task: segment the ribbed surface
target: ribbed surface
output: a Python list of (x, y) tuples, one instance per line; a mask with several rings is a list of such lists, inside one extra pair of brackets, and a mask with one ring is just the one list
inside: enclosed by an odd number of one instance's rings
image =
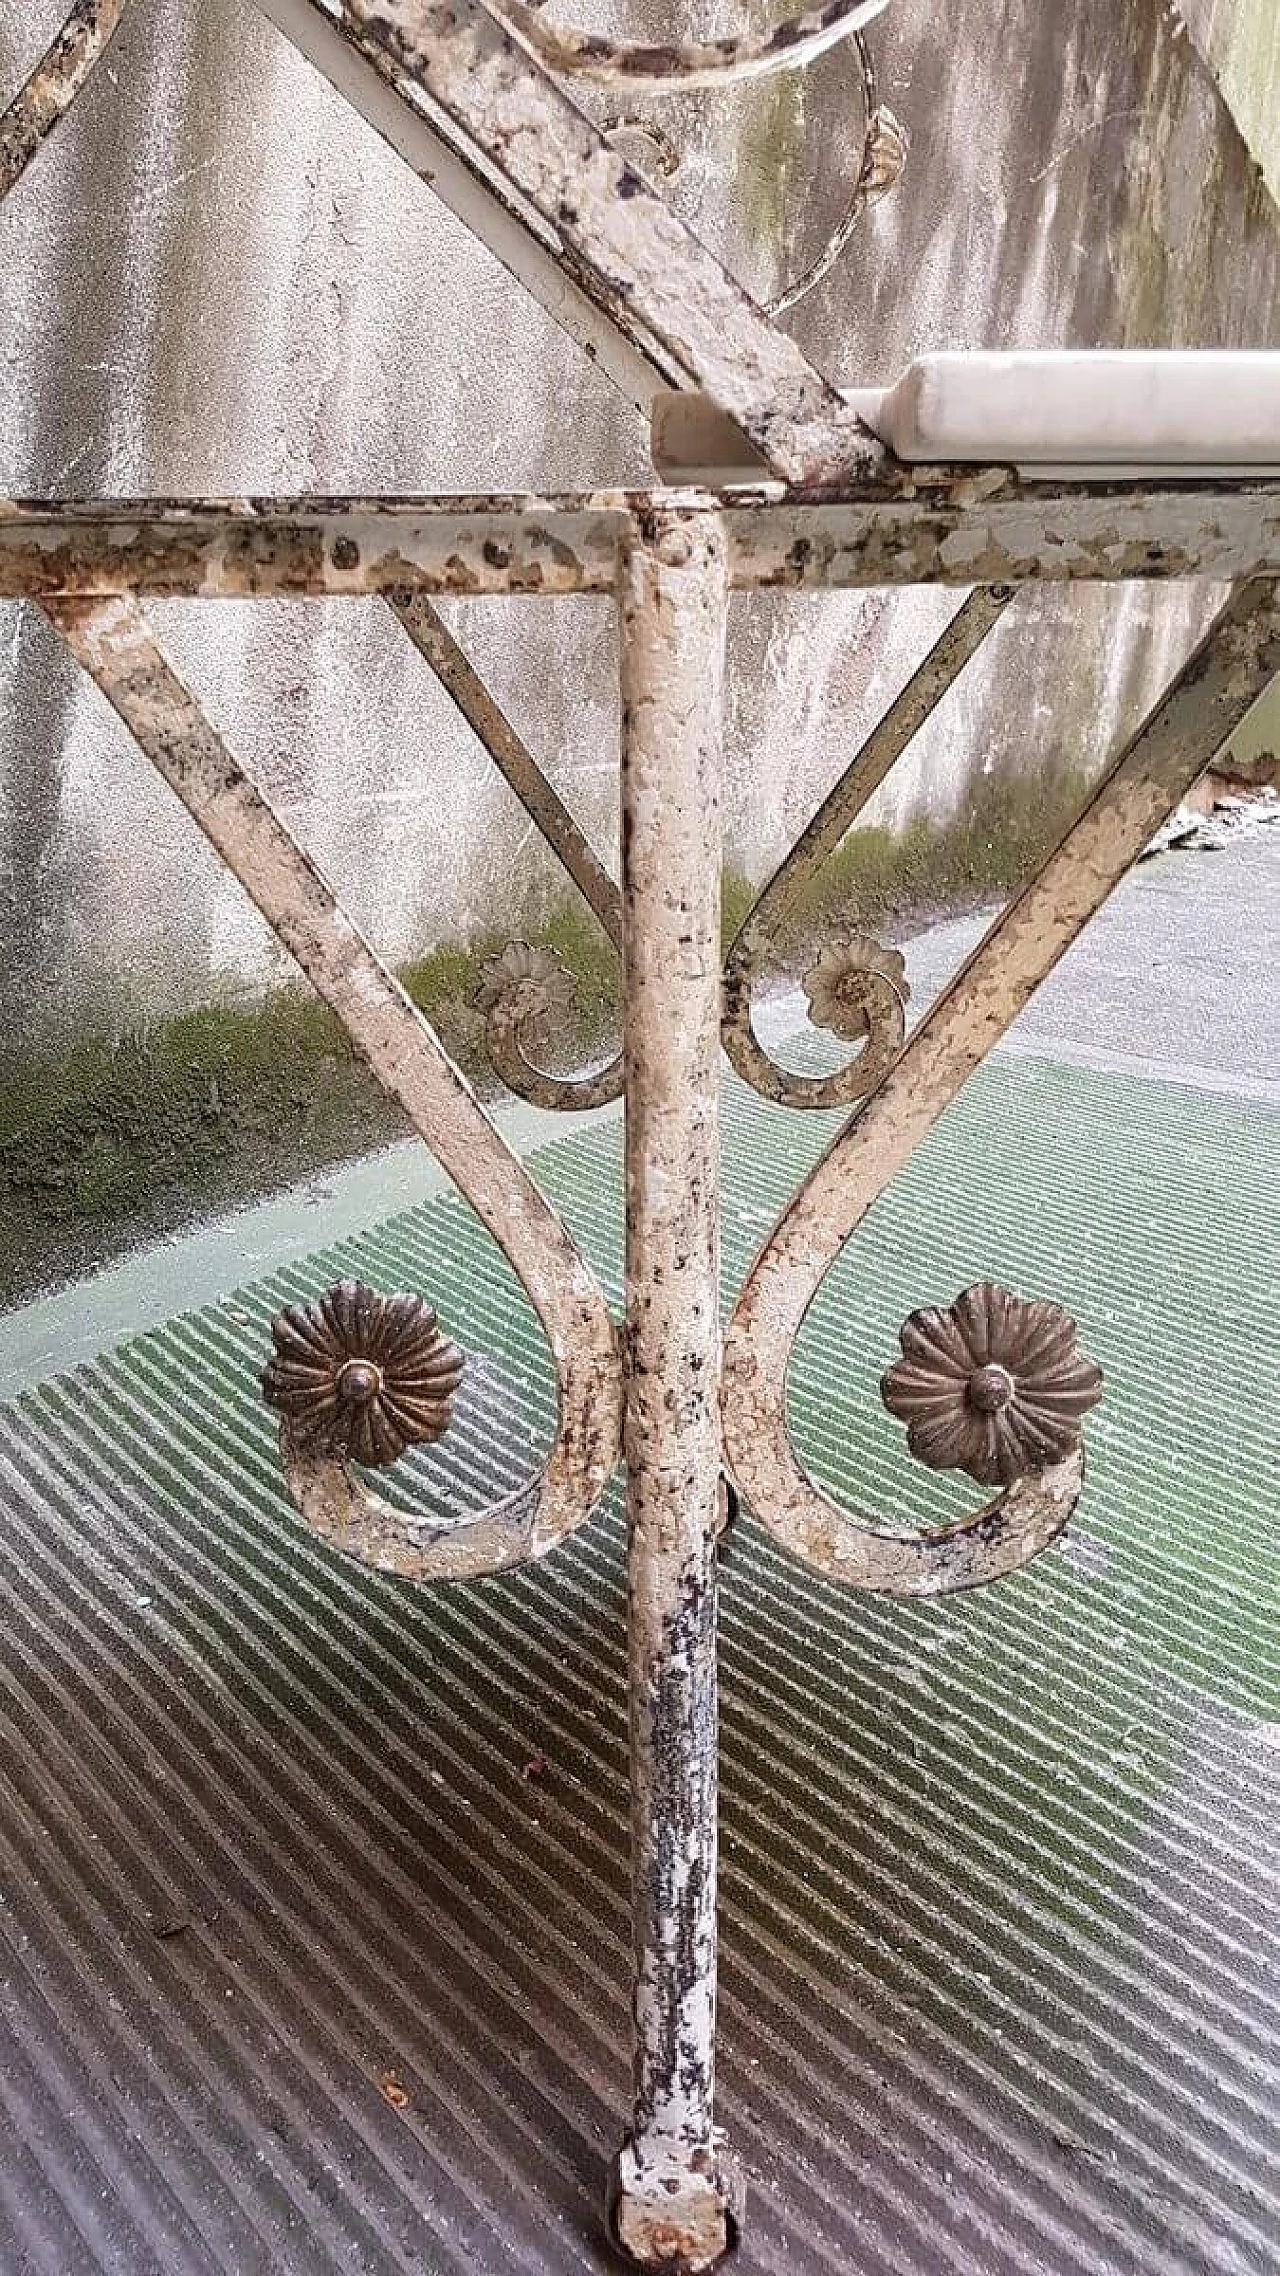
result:
[[(1152, 1087), (1022, 1063), (984, 1072), (855, 1242), (805, 1333), (793, 1376), (796, 1433), (824, 1479), (885, 1513), (952, 1514), (964, 1490), (912, 1468), (874, 1390), (904, 1312), (987, 1273), (1066, 1302), (1107, 1373), (1080, 1525), (1069, 1548), (999, 1590), (917, 1609), (838, 1594), (741, 1526), (725, 1569), (723, 2113), (753, 2177), (743, 2270), (919, 2275), (1011, 2269), (1107, 2276), (1274, 2270), (1280, 1926), (1267, 1895), (1277, 1838), (1274, 1125), (1263, 1116)], [(0, 1993), (0, 2270), (173, 2276), (254, 2271), (567, 2271), (599, 2268), (598, 2193), (626, 2097), (625, 1729), (617, 1509), (541, 1567), (465, 1590), (420, 1592), (338, 1563), (287, 1510), (255, 1376), (272, 1310), (347, 1270), (424, 1288), (473, 1353), (454, 1432), (417, 1478), (461, 1509), (506, 1484), (548, 1427), (547, 1366), (509, 1275), (458, 1205), (443, 1201), (148, 1336), (1, 1413)], [(731, 1281), (826, 1131), (734, 1096), (726, 1180), (726, 1270)], [(538, 1166), (617, 1291), (619, 1249), (616, 1130), (544, 1152)]]

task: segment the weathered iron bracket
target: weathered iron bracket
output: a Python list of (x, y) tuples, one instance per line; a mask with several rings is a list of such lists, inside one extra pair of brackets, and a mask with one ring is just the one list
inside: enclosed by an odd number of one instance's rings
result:
[(621, 1424), (621, 1363), (617, 1337), (600, 1288), (559, 1219), (488, 1119), (426, 1021), (340, 907), (326, 882), (216, 734), (166, 658), (135, 600), (122, 596), (97, 602), (46, 599), (49, 619), (346, 1029), (359, 1056), (407, 1115), (508, 1257), (542, 1323), (556, 1368), (559, 1412), (557, 1438), (541, 1474), (490, 1510), (457, 1524), (405, 1512), (371, 1490), (332, 1446), (283, 1430), (286, 1474), (295, 1502), (319, 1533), (368, 1563), (418, 1579), (465, 1578), (543, 1554), (590, 1516), (618, 1459)]
[[(621, 1453), (627, 1466), (635, 2030), (632, 2120), (609, 2183), (609, 2234), (639, 2265), (701, 2271), (732, 2246), (743, 2214), (739, 2176), (715, 2123), (718, 1540), (738, 1492), (780, 1541), (821, 1570), (857, 1586), (910, 1595), (974, 1586), (1022, 1566), (1062, 1531), (1084, 1475), (1082, 1421), (1101, 1384), (1062, 1311), (986, 1283), (910, 1317), (881, 1391), (919, 1458), (1003, 1489), (989, 1507), (946, 1528), (897, 1530), (842, 1508), (808, 1476), (787, 1434), (787, 1367), (810, 1304), (849, 1236), (1280, 666), (1280, 482), (1232, 477), (1024, 480), (1008, 466), (902, 465), (671, 211), (608, 129), (597, 130), (558, 81), (585, 73), (659, 86), (788, 66), (857, 31), (883, 0), (836, 0), (761, 37), (660, 51), (556, 31), (523, 0), (256, 0), (653, 421), (658, 461), (714, 467), (723, 486), (559, 497), (0, 502), (0, 596), (35, 599), (510, 1259), (546, 1334), (557, 1378), (557, 1433), (543, 1466), (495, 1507), (456, 1523), (378, 1494), (366, 1474), (444, 1432), (465, 1363), (422, 1294), (343, 1285), (281, 1315), (264, 1389), (280, 1414), (284, 1474), (299, 1511), (338, 1550), (420, 1580), (467, 1578), (546, 1553), (590, 1516)], [(445, 1051), (177, 677), (141, 611), (143, 598), (382, 593), (530, 813), (622, 957), (623, 1057), (585, 1077), (550, 1076), (531, 1055), (565, 975), (517, 943), (484, 982), (491, 1048), (508, 1080), (555, 1105), (626, 1093), (626, 1328), (615, 1328), (596, 1277)], [(864, 938), (830, 943), (806, 979), (814, 1017), (862, 1051), (834, 1075), (803, 1080), (774, 1065), (752, 1029), (752, 998), (794, 893), (829, 854), (1022, 583), (1190, 578), (1231, 581), (1231, 599), (1034, 878), (906, 1041), (904, 959)], [(722, 1004), (719, 937), (724, 643), (728, 593), (925, 584), (968, 589), (968, 597), (762, 893), (730, 952)], [(622, 880), (617, 886), (431, 604), (438, 595), (608, 595), (620, 626)], [(721, 1023), (732, 1061), (769, 1098), (857, 1109), (768, 1235), (721, 1340), (718, 1304), (718, 1083)], [(128, 0), (78, 0), (50, 51), (0, 120), (1, 197), (87, 82)], [(901, 159), (892, 131), (875, 144), (869, 95), (862, 201)]]
[[(911, 1595), (974, 1586), (1015, 1570), (1057, 1538), (1082, 1487), (1081, 1419), (1099, 1385), (1060, 1309), (987, 1286), (909, 1321), (883, 1391), (923, 1460), (951, 1464), (1003, 1486), (989, 1507), (942, 1530), (895, 1530), (842, 1509), (808, 1477), (786, 1434), (786, 1367), (810, 1302), (847, 1237), (1280, 666), (1280, 553), (1267, 486), (1219, 485), (1213, 513), (1184, 499), (1183, 542), (1250, 565), (1268, 544), (1270, 576), (1243, 581), (1043, 867), (901, 1048), (905, 976), (894, 953), (848, 945), (809, 982), (817, 1013), (848, 1035), (893, 1008), (888, 1066), (764, 1243), (733, 1314), (721, 1363), (716, 1296), (721, 690), (726, 596), (796, 524), (793, 505), (663, 498), (531, 504), (535, 552), (567, 568), (549, 533), (578, 532), (572, 575), (616, 593), (621, 623), (623, 876), (620, 896), (421, 593), (451, 587), (461, 543), (509, 590), (559, 590), (528, 577), (534, 552), (494, 544), (493, 527), (527, 528), (518, 506), (485, 501), (276, 507), (0, 508), (0, 581), (30, 579), (52, 621), (508, 1253), (543, 1323), (558, 1373), (559, 1433), (543, 1471), (494, 1509), (455, 1525), (389, 1503), (357, 1469), (444, 1429), (461, 1361), (418, 1300), (343, 1289), (280, 1326), (270, 1394), (285, 1407), (281, 1446), (290, 1493), (309, 1522), (346, 1553), (419, 1579), (462, 1578), (542, 1554), (588, 1517), (621, 1450), (628, 1466), (635, 1957), (635, 2114), (610, 2187), (610, 2233), (641, 2264), (706, 2269), (731, 2245), (741, 2217), (740, 2181), (714, 2123), (716, 1568), (728, 1473), (759, 1521), (806, 1561), (855, 1586)], [(628, 1224), (625, 1345), (582, 1258), (443, 1051), (171, 670), (129, 589), (329, 591), (338, 575), (393, 594), (397, 612), (555, 844), (623, 956)], [(973, 592), (803, 835), (796, 860), (820, 862), (1008, 602), (1005, 590)], [(745, 928), (731, 1041), (738, 1056), (753, 972), (797, 875), (784, 863)], [(841, 535), (828, 506), (820, 575), (861, 582), (867, 562)]]
[(726, 1332), (723, 1403), (726, 1461), (742, 1496), (759, 1520), (792, 1550), (835, 1578), (897, 1594), (931, 1593), (985, 1582), (1015, 1569), (1048, 1545), (1070, 1516), (1082, 1477), (1078, 1455), (1016, 1483), (977, 1516), (940, 1531), (896, 1533), (844, 1511), (810, 1478), (790, 1442), (786, 1417), (786, 1368), (807, 1311), (836, 1257), (876, 1200), (1191, 786), (1280, 667), (1280, 588), (1260, 579), (1235, 591), (1171, 687), (1126, 745), (1040, 872), (1002, 914), (779, 1219), (751, 1268)]

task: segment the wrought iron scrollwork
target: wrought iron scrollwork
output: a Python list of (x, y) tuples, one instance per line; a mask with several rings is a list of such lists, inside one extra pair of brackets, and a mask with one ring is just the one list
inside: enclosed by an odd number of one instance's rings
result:
[[(556, 75), (640, 89), (652, 96), (684, 94), (758, 79), (811, 63), (834, 46), (848, 42), (856, 61), (863, 122), (862, 145), (846, 208), (819, 251), (777, 295), (761, 304), (774, 317), (789, 311), (828, 275), (842, 255), (866, 211), (894, 189), (906, 161), (910, 138), (890, 108), (879, 100), (874, 67), (861, 30), (888, 5), (888, 0), (832, 0), (832, 5), (797, 16), (766, 35), (746, 34), (703, 43), (639, 46), (548, 24), (543, 14), (517, 0), (492, 0), (492, 10), (526, 49)], [(665, 131), (633, 114), (608, 119), (603, 136), (610, 145), (669, 179), (679, 168), (679, 152)]]
[[(1007, 587), (969, 595), (761, 893), (729, 949), (723, 979), (723, 1042), (734, 1067), (762, 1096), (793, 1107), (829, 1108), (852, 1105), (872, 1092), (902, 1046), (909, 993), (903, 957), (860, 933), (828, 943), (806, 977), (816, 1023), (858, 1048), (842, 1068), (808, 1076), (777, 1063), (755, 1035), (751, 998), (775, 961), (778, 934), (792, 905), (831, 854), (924, 719), (997, 622), (1011, 596)], [(391, 609), (494, 760), (619, 954), (623, 923), (619, 890), (538, 763), (426, 595), (392, 593)], [(513, 1093), (549, 1110), (587, 1110), (610, 1102), (622, 1091), (623, 1063), (620, 1051), (587, 1073), (555, 1074), (537, 1056), (577, 1015), (576, 983), (566, 966), (547, 949), (516, 941), (485, 967), (473, 1000), (485, 1019), (486, 1046), (493, 1069)]]
[(772, 318), (788, 312), (821, 283), (839, 261), (866, 212), (894, 189), (903, 171), (909, 150), (908, 133), (889, 107), (878, 100), (874, 69), (865, 41), (856, 33), (851, 42), (858, 60), (864, 122), (861, 157), (846, 209), (820, 250), (780, 293), (763, 304)]
[(828, 945), (804, 977), (813, 1024), (860, 1048), (842, 1068), (810, 1076), (779, 1064), (764, 1048), (754, 1031), (742, 963), (730, 956), (725, 970), (723, 1039), (736, 1071), (761, 1095), (789, 1107), (831, 1108), (854, 1103), (872, 1092), (903, 1045), (908, 987), (903, 956), (858, 933)]
[[(925, 720), (999, 620), (1013, 595), (1005, 586), (970, 593), (879, 722), (758, 897), (731, 944), (725, 963), (723, 1043), (736, 1072), (763, 1096), (792, 1107), (820, 1109), (852, 1105), (876, 1088), (902, 1045), (908, 992), (902, 956), (859, 934), (825, 950), (807, 976), (817, 990), (817, 1024), (860, 1046), (858, 1055), (841, 1068), (815, 1077), (783, 1067), (765, 1048), (755, 1030), (752, 1000), (777, 963), (779, 938), (794, 907)], [(847, 990), (847, 1011), (837, 1001), (838, 986)]]
[(825, 946), (805, 975), (803, 983), (812, 1024), (846, 1041), (864, 1042), (872, 1032), (880, 983), (886, 984), (904, 1005), (910, 993), (903, 952), (884, 947), (866, 934), (852, 934)]
[(623, 1060), (618, 1053), (595, 1072), (557, 1076), (536, 1063), (528, 1054), (546, 1046), (556, 1031), (557, 1018), (562, 1032), (577, 1015), (577, 986), (572, 972), (550, 951), (520, 942), (512, 944), (484, 967), (472, 1001), (485, 1018), (488, 1055), (495, 1071), (510, 1090), (532, 1103), (551, 1110), (586, 1110), (602, 1106), (622, 1094)]
[[(551, 851), (556, 855), (617, 953), (622, 953), (622, 916), (620, 892), (572, 815), (428, 597), (408, 591), (389, 595), (391, 607), (413, 643), (489, 753)], [(496, 1073), (512, 1092), (538, 1106), (559, 1111), (585, 1110), (605, 1104), (622, 1094), (623, 1063), (620, 1051), (592, 1072), (554, 1075), (529, 1055), (546, 1046), (559, 1020), (562, 1027), (577, 1015), (577, 990), (573, 974), (551, 951), (516, 941), (484, 968), (473, 1001), (484, 1017), (488, 1055)]]
[(643, 168), (654, 169), (665, 178), (672, 178), (679, 170), (680, 154), (671, 137), (655, 122), (633, 113), (610, 113), (602, 125), (603, 139), (608, 145)]
[(1076, 1351), (1073, 1324), (1056, 1304), (1029, 1304), (989, 1284), (965, 1293), (950, 1313), (914, 1314), (904, 1333), (904, 1360), (885, 1378), (888, 1402), (910, 1424), (916, 1452), (1004, 1487), (997, 1499), (951, 1527), (889, 1529), (879, 1519), (844, 1509), (809, 1476), (789, 1439), (787, 1370), (804, 1318), (831, 1267), (868, 1211), (1115, 886), (1280, 663), (1280, 615), (1270, 586), (1260, 581), (1238, 587), (1170, 689), (1130, 738), (1033, 882), (1006, 908), (777, 1221), (754, 1262), (725, 1335), (722, 1403), (727, 1465), (747, 1507), (784, 1545), (837, 1580), (894, 1594), (933, 1594), (984, 1583), (1017, 1569), (1050, 1545), (1067, 1523), (1083, 1482), (1080, 1422), (1099, 1394), (1099, 1372)]
[[(316, 1532), (366, 1563), (420, 1580), (468, 1578), (541, 1555), (586, 1521), (600, 1498), (620, 1451), (622, 1378), (619, 1342), (601, 1288), (555, 1211), (484, 1113), (433, 1031), (339, 905), (323, 877), (224, 745), (167, 659), (135, 599), (48, 599), (42, 604), (57, 630), (340, 1021), (371, 1072), (401, 1107), (508, 1258), (543, 1326), (557, 1374), (557, 1436), (542, 1468), (496, 1504), (456, 1523), (394, 1506), (357, 1476), (348, 1457), (389, 1452), (397, 1439), (428, 1435), (442, 1417), (456, 1364), (452, 1352), (435, 1346), (424, 1312), (407, 1298), (371, 1312), (363, 1295), (338, 1295), (315, 1323), (294, 1318), (271, 1385), (303, 1423), (282, 1432), (286, 1480), (294, 1501)], [(317, 1377), (303, 1384), (307, 1347), (315, 1353)]]

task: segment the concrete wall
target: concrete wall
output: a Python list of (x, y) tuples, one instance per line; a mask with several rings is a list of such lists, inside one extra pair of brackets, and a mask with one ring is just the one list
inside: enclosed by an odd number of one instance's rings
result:
[[(647, 461), (639, 422), (543, 315), (243, 0), (138, 0), (102, 74), (0, 215), (8, 319), (0, 377), (0, 489), (23, 493), (484, 488), (643, 479)], [(908, 173), (792, 327), (838, 382), (880, 379), (929, 346), (1276, 344), (1280, 270), (1275, 208), (1202, 58), (1159, 0), (1081, 0), (1047, 9), (1041, 0), (899, 0), (872, 37), (884, 93), (914, 138)], [(554, 884), (517, 809), (384, 610), (347, 603), (156, 608), (163, 636), (228, 735), (388, 953), (399, 959), (545, 904)], [(3, 1033), (11, 1044), (130, 1030), (197, 1002), (250, 995), (284, 968), (270, 938), (32, 611), (0, 607)], [(1076, 592), (1023, 601), (888, 786), (882, 816), (949, 815), (993, 771), (1032, 809), (1048, 782), (1096, 766), (1175, 661), (1208, 605), (1205, 592)], [(779, 853), (953, 604), (934, 596), (742, 602), (733, 624), (731, 859), (756, 875)], [(730, 95), (665, 104), (662, 119), (687, 152), (671, 194), (745, 280), (767, 291), (818, 242), (843, 203), (857, 122), (849, 63), (836, 54), (807, 75)], [(454, 624), (602, 847), (615, 835), (613, 657), (607, 611), (575, 601), (459, 605)], [(0, 85), (18, 80), (63, 12), (61, 0), (0, 9)]]
[(1241, 132), (1256, 157), (1273, 196), (1280, 196), (1280, 10), (1273, 0), (1180, 0), (1182, 14), (1193, 38), (1218, 81)]

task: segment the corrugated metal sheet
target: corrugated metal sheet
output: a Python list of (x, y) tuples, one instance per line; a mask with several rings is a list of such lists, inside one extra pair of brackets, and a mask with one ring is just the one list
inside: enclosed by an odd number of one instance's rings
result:
[[(723, 2111), (753, 2176), (743, 2271), (1130, 2276), (1269, 2271), (1280, 2261), (1275, 2148), (1280, 1935), (1273, 1899), (1280, 1766), (1274, 1480), (1276, 1123), (1229, 1103), (1023, 1062), (985, 1072), (864, 1229), (806, 1332), (793, 1376), (796, 1429), (821, 1475), (863, 1501), (933, 1516), (955, 1509), (952, 1486), (907, 1464), (874, 1388), (902, 1313), (985, 1272), (1068, 1303), (1109, 1376), (1076, 1537), (1024, 1579), (947, 1605), (904, 1607), (837, 1594), (741, 1526), (725, 1572)], [(477, 1363), (448, 1443), (417, 1465), (423, 1484), (461, 1509), (509, 1478), (548, 1423), (548, 1370), (509, 1276), (458, 1205), (438, 1200), (329, 1254), (139, 1339), (0, 1413), (0, 2109), (0, 2270), (54, 2276), (600, 2269), (599, 2180), (626, 2098), (626, 1890), (621, 1538), (617, 1510), (540, 1567), (463, 1590), (426, 1593), (340, 1565), (287, 1511), (255, 1374), (271, 1310), (347, 1269), (427, 1288)], [(725, 1267), (731, 1278), (824, 1133), (736, 1096), (730, 1119)], [(615, 1286), (619, 1251), (616, 1130), (545, 1151), (538, 1166)]]

